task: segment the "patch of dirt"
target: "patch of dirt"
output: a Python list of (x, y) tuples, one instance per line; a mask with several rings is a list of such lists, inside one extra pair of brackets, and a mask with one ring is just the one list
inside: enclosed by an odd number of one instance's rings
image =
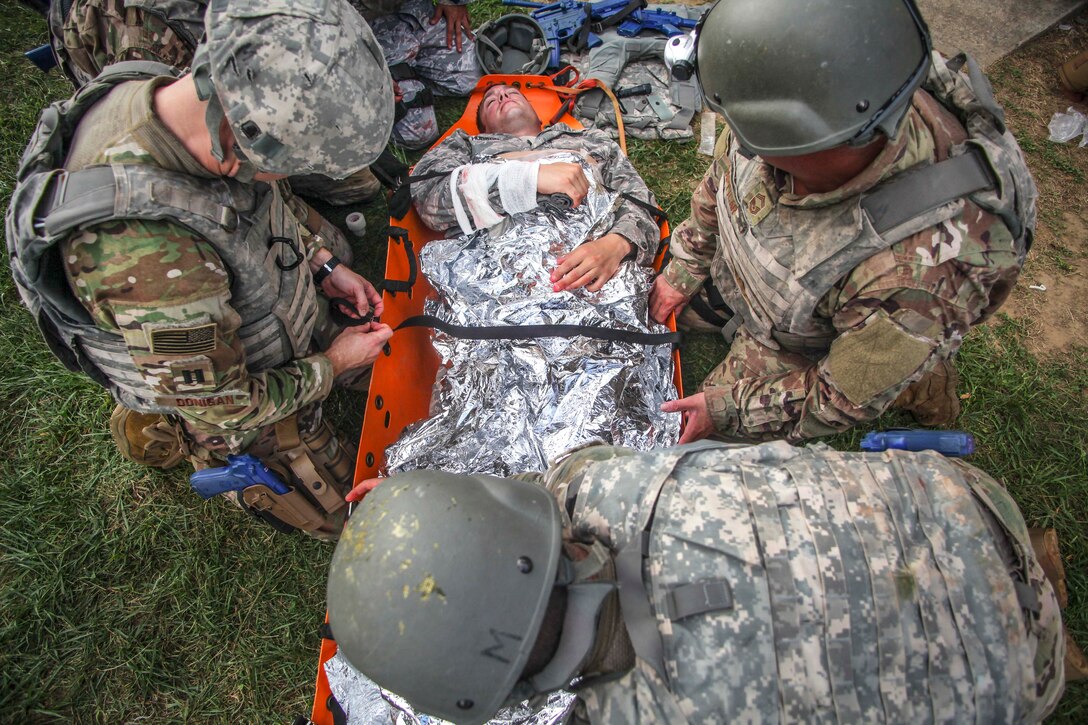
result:
[[(1053, 114), (1073, 106), (1088, 114), (1088, 104), (1069, 99), (1059, 84), (1057, 67), (1088, 47), (1088, 11), (1078, 16), (1054, 28), (987, 68), (998, 100), (1005, 107), (1008, 125), (1020, 143), (1039, 189), (1039, 215), (1035, 242), (1017, 286), (1002, 311), (1030, 323), (1029, 349), (1041, 356), (1059, 355), (1075, 346), (1088, 345), (1088, 196), (1088, 148), (1078, 148), (1076, 141), (1064, 144), (1050, 143), (1047, 126)], [(1043, 285), (1047, 290), (1031, 289)]]
[[(1065, 269), (1061, 271), (1048, 269), (1043, 265), (1029, 266), (1002, 310), (1015, 318), (1027, 321), (1031, 333), (1026, 342), (1027, 349), (1038, 355), (1052, 355), (1067, 350), (1073, 345), (1088, 347), (1088, 259), (1083, 257), (1064, 262)], [(1076, 236), (1082, 249), (1088, 242), (1088, 224), (1084, 218), (1066, 212), (1064, 216), (1067, 230)]]

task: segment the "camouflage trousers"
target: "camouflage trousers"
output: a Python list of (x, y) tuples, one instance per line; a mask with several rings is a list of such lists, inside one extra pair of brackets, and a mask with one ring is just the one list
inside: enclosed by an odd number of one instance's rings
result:
[(400, 87), (407, 112), (393, 127), (393, 140), (397, 145), (413, 150), (429, 147), (440, 134), (433, 105), (424, 101), (427, 95), (467, 97), (480, 77), (474, 44), (466, 39), (462, 52), (446, 47), (446, 24), (442, 21), (431, 25), (435, 5), (429, 0), (407, 0), (393, 13), (368, 19), (392, 72)]

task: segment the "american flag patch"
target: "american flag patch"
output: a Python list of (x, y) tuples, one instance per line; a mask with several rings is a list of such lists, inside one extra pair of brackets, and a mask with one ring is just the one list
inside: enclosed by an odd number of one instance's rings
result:
[(190, 355), (206, 353), (214, 350), (216, 346), (216, 326), (213, 322), (195, 327), (160, 329), (151, 332), (151, 352), (155, 354), (172, 355)]

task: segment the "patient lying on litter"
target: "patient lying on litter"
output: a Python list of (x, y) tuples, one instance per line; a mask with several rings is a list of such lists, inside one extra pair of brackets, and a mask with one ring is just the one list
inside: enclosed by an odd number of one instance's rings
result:
[[(589, 187), (577, 163), (561, 162), (543, 165), (538, 162), (557, 150), (572, 151), (595, 167), (604, 186), (623, 195), (610, 226), (598, 237), (587, 241), (558, 262), (550, 278), (558, 291), (587, 286), (595, 292), (617, 271), (620, 261), (628, 257), (643, 265), (650, 265), (658, 248), (659, 230), (651, 210), (657, 206), (651, 192), (617, 144), (605, 132), (576, 130), (560, 123), (544, 129), (535, 109), (518, 89), (505, 85), (493, 85), (484, 93), (477, 111), (477, 125), (483, 133), (473, 136), (458, 130), (422, 158), (413, 171), (416, 177), (448, 170), (448, 174), (412, 184), (412, 197), (421, 220), (434, 230), (445, 233), (453, 229), (465, 234), (494, 226), (512, 214), (532, 210), (555, 194), (566, 194), (576, 206), (584, 199)], [(507, 163), (493, 163), (499, 157)]]
[(429, 226), (458, 235), (429, 242), (420, 252), (420, 268), (438, 294), (426, 303), (426, 311), (444, 322), (432, 341), (442, 360), (432, 396), (430, 417), (410, 427), (386, 452), (387, 473), (423, 468), (502, 475), (546, 469), (549, 461), (586, 442), (602, 441), (644, 450), (677, 442), (679, 418), (659, 411), (661, 403), (675, 396), (670, 339), (665, 328), (649, 320), (647, 310), (652, 271), (640, 264), (652, 260), (660, 234), (648, 189), (612, 140), (602, 133), (554, 126), (544, 131), (530, 103), (516, 90), (502, 85), (486, 92), (480, 111), (481, 127), (493, 131), (473, 137), (459, 131), (426, 155), (416, 167), (415, 176), (449, 169), (441, 177), (411, 186), (418, 213)]

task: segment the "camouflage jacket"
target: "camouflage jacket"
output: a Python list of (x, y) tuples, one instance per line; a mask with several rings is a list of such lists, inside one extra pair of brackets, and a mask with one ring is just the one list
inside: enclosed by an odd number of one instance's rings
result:
[[(775, 355), (778, 331), (825, 338), (824, 354), (786, 372), (745, 377), (725, 387), (708, 378), (705, 391), (708, 408), (718, 432), (729, 437), (756, 439), (785, 438), (792, 440), (828, 434), (876, 417), (888, 407), (904, 388), (956, 352), (968, 328), (990, 317), (1008, 296), (1018, 276), (1024, 251), (1003, 220), (967, 198), (944, 206), (940, 220), (870, 254), (861, 248), (844, 250), (862, 257), (852, 269), (828, 277), (822, 294), (806, 312), (796, 307), (797, 295), (759, 299), (760, 275), (791, 274), (806, 284), (804, 264), (822, 265), (814, 248), (836, 238), (855, 234), (859, 223), (854, 211), (859, 195), (911, 167), (943, 159), (965, 136), (962, 125), (923, 90), (919, 90), (901, 130), (865, 170), (835, 191), (802, 195), (791, 193), (791, 178), (758, 159), (745, 159), (727, 128), (718, 143), (717, 156), (692, 197), (691, 216), (675, 229), (671, 248), (673, 259), (664, 272), (666, 280), (682, 294), (693, 296), (709, 276), (734, 309), (742, 310), (742, 329), (759, 340), (768, 355)], [(734, 240), (747, 238), (751, 235), (781, 236), (775, 243), (790, 257), (752, 259)], [(776, 302), (802, 318), (760, 314)], [(746, 166), (744, 191), (730, 183), (737, 165)], [(1032, 184), (1022, 160), (1014, 160), (1015, 172)], [(845, 210), (839, 223), (830, 218), (839, 208)], [(750, 369), (766, 367), (753, 360)]]
[(93, 79), (107, 64), (131, 60), (146, 60), (159, 62), (180, 69), (187, 68), (191, 63), (196, 46), (204, 35), (203, 18), (207, 0), (74, 0), (70, 3), (51, 2), (48, 19), (53, 46), (61, 66), (78, 88)]
[(794, 448), (784, 442), (739, 446), (704, 443), (644, 453), (602, 446), (578, 450), (542, 476), (570, 518), (573, 539), (597, 538), (619, 555), (631, 545), (642, 551), (643, 588), (652, 605), (650, 634), (661, 639), (665, 657), (656, 666), (638, 646), (638, 625), (623, 611), (639, 660), (620, 680), (608, 675), (580, 689), (576, 719), (614, 724), (765, 722), (1038, 722), (1054, 708), (1063, 689), (1063, 636), (1056, 595), (1033, 554), (1023, 518), (1003, 487), (980, 470), (931, 452), (843, 453), (821, 446)]
[[(599, 170), (601, 182), (612, 191), (629, 194), (656, 206), (656, 200), (638, 173), (616, 143), (602, 131), (579, 131), (562, 124), (555, 124), (534, 137), (519, 137), (507, 134), (481, 134), (474, 136), (458, 130), (422, 157), (413, 171), (413, 175), (452, 171), (465, 164), (482, 163), (493, 157), (509, 158), (551, 150), (572, 150), (584, 156)], [(449, 175), (413, 183), (411, 189), (416, 209), (424, 223), (436, 230), (446, 232), (457, 227)], [(638, 264), (648, 265), (652, 262), (658, 246), (660, 231), (656, 222), (646, 210), (628, 201), (623, 201), (616, 210), (614, 223), (609, 232), (620, 234), (636, 247)], [(502, 210), (498, 189), (492, 189), (490, 197), (491, 205), (501, 215)]]
[[(231, 306), (239, 293), (234, 270), (227, 266), (212, 244), (178, 223), (167, 220), (123, 220), (81, 227), (60, 244), (69, 286), (98, 328), (124, 339), (133, 363), (156, 400), (172, 400), (171, 409), (195, 432), (222, 436), (235, 451), (247, 447), (265, 427), (328, 395), (333, 380), (331, 364), (323, 354), (309, 354), (316, 307), (314, 288), (304, 261), (291, 303), (278, 310), (291, 341), (286, 350), (273, 326), (251, 319), (252, 311)], [(173, 79), (162, 77), (147, 81), (131, 81), (116, 87), (86, 113), (77, 129), (65, 165), (71, 171), (98, 164), (149, 165), (210, 183), (215, 179), (158, 120), (151, 107), (154, 90)], [(281, 227), (283, 235), (305, 240), (313, 238), (287, 206), (280, 188), (263, 196), (270, 226), (263, 234)], [(260, 273), (265, 285), (284, 285), (274, 265), (277, 255), (290, 256), (284, 249), (261, 242)], [(157, 350), (155, 330), (178, 337)], [(260, 348), (263, 365), (247, 357), (247, 346)], [(192, 345), (200, 347), (199, 354), (183, 352)], [(206, 336), (196, 341), (194, 329)]]

